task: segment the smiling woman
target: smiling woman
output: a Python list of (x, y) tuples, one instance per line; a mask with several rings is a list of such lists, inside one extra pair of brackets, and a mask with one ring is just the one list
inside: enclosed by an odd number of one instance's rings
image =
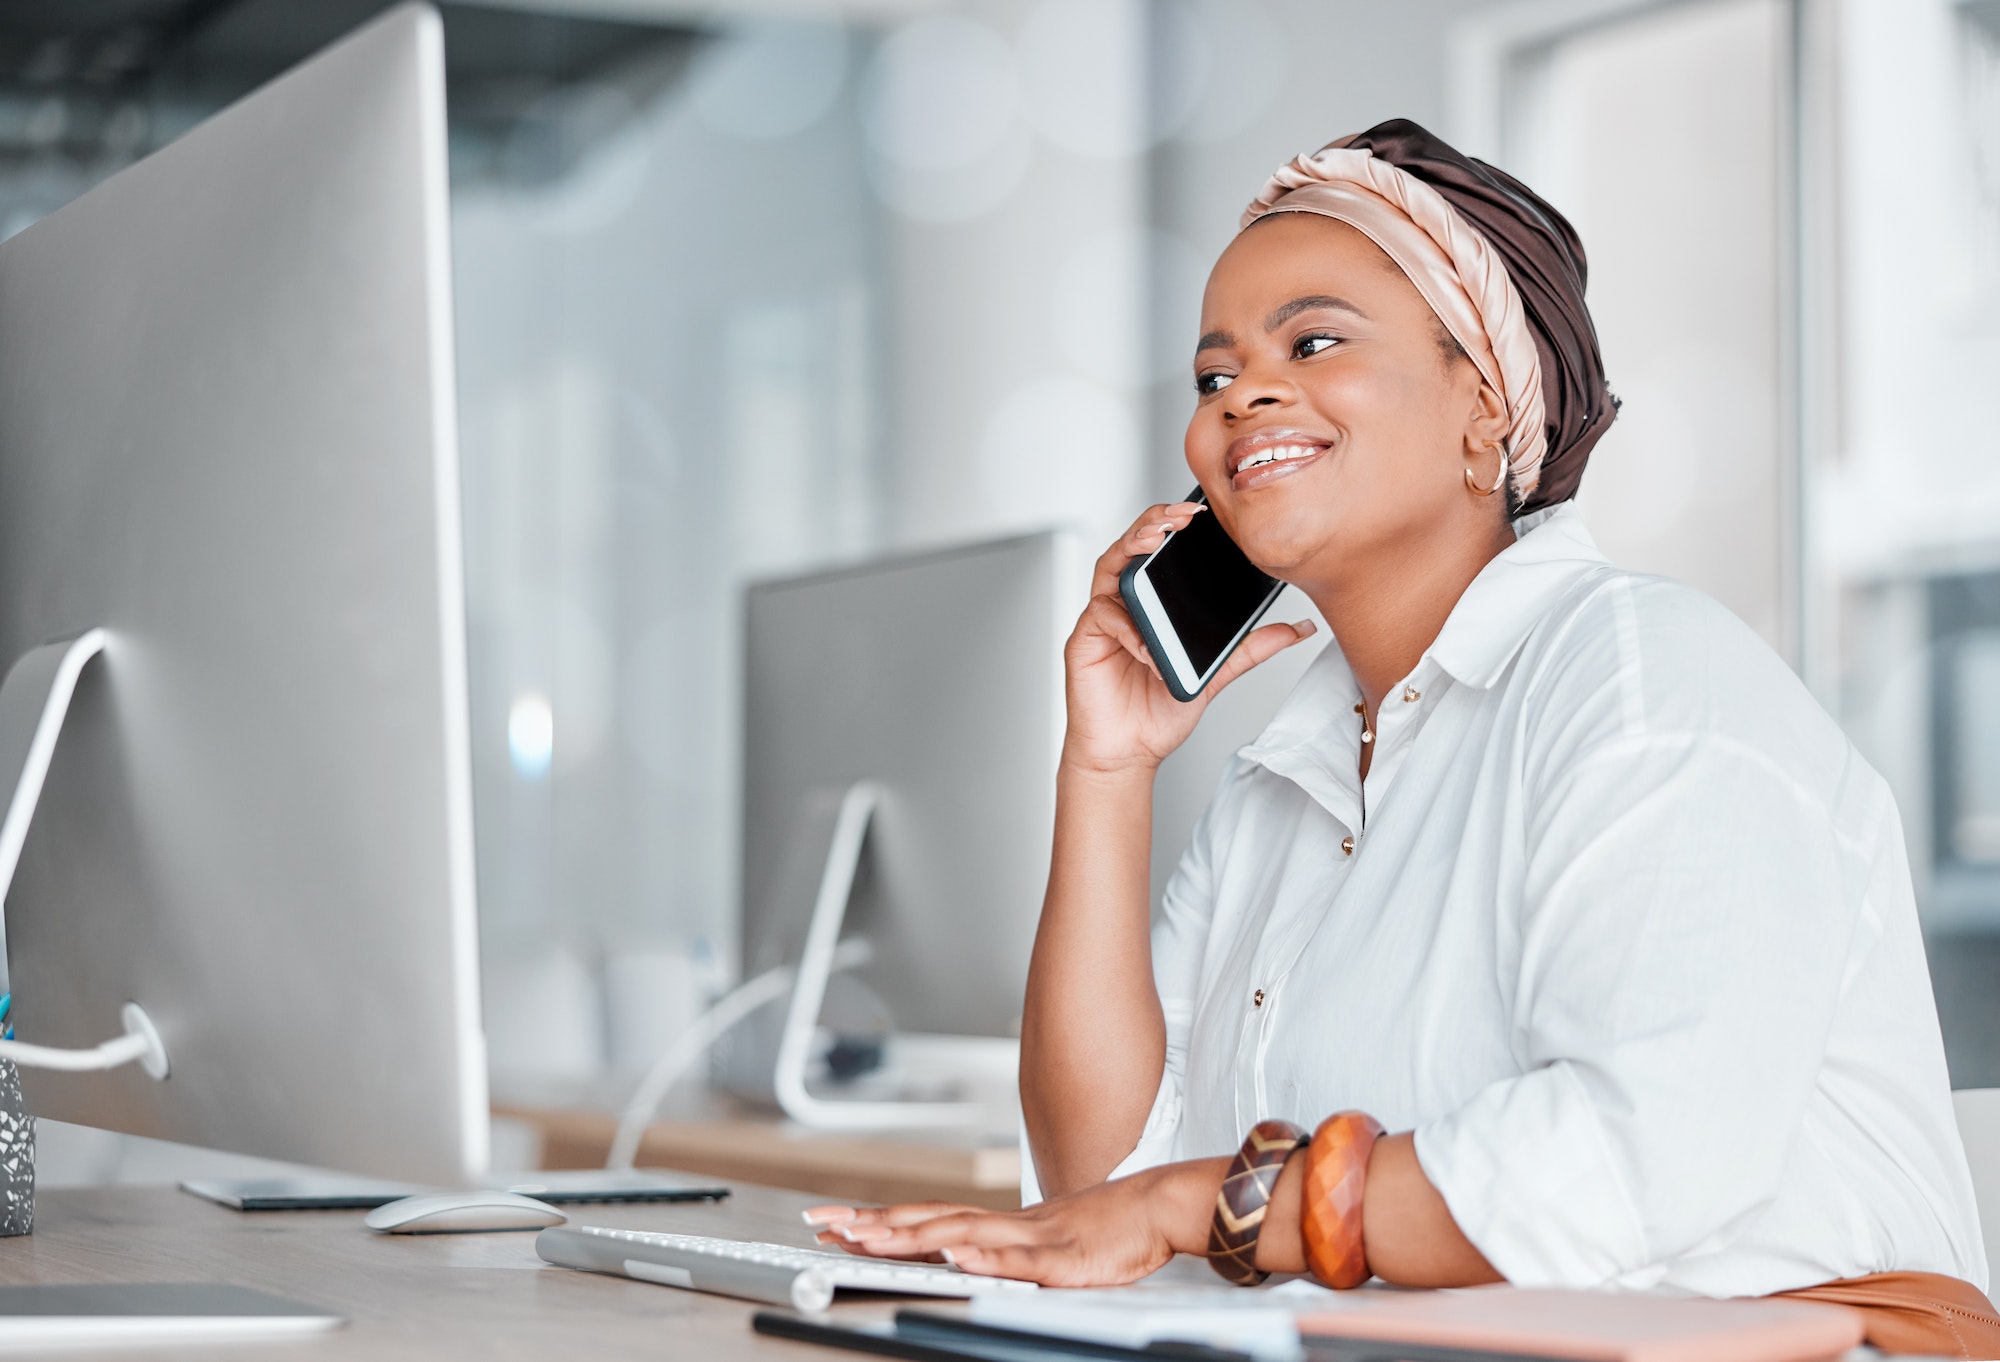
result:
[(1052, 1199), (1012, 1214), (938, 1206), (819, 1210), (824, 1239), (873, 1255), (942, 1256), (971, 1270), (1076, 1286), (1131, 1281), (1179, 1252), (1206, 1254), (1231, 1281), (1309, 1270), (1328, 1283), (1665, 1288), (1718, 1296), (1800, 1293), (1863, 1308), (1878, 1346), (1976, 1356), (2000, 1354), (1966, 1163), (1955, 1127), (1898, 822), (1889, 792), (1776, 656), (1731, 614), (1685, 586), (1618, 571), (1596, 549), (1571, 503), (1591, 448), (1616, 414), (1583, 296), (1585, 256), (1567, 222), (1520, 184), (1399, 121), (1293, 161), (1253, 203), (1205, 293), (1186, 457), (1215, 515), (1257, 566), (1307, 593), (1335, 635), (1265, 733), (1231, 762), (1149, 930), (1147, 870), (1152, 777), (1220, 688), (1311, 631), (1283, 623), (1253, 631), (1195, 704), (1171, 699), (1116, 595), (1119, 571), (1197, 513), (1191, 504), (1151, 507), (1104, 556), (1067, 652), (1068, 712), (1054, 855), (1023, 1021), (1022, 1096), (1035, 1167)]

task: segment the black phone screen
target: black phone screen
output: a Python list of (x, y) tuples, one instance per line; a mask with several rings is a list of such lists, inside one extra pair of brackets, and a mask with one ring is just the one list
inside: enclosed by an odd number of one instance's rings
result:
[(1176, 533), (1144, 569), (1192, 664), (1204, 677), (1223, 655), (1242, 628), (1264, 604), (1277, 583), (1253, 565), (1209, 510), (1196, 515), (1186, 528)]

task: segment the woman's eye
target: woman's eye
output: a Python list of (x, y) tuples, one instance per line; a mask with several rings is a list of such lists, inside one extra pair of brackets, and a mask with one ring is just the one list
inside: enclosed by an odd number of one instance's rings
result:
[(1197, 375), (1196, 382), (1197, 394), (1203, 396), (1211, 395), (1227, 387), (1233, 380), (1233, 375), (1211, 371)]
[(1325, 334), (1310, 334), (1301, 337), (1294, 343), (1293, 352), (1294, 358), (1306, 358), (1320, 353), (1338, 344), (1338, 337)]

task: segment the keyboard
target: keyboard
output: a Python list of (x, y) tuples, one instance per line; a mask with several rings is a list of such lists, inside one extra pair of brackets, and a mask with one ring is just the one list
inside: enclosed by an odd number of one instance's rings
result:
[(826, 1310), (837, 1290), (966, 1298), (991, 1292), (1036, 1290), (1034, 1283), (963, 1273), (953, 1267), (867, 1259), (839, 1252), (679, 1234), (586, 1227), (550, 1227), (539, 1234), (534, 1245), (539, 1256), (550, 1264), (780, 1305), (802, 1311)]

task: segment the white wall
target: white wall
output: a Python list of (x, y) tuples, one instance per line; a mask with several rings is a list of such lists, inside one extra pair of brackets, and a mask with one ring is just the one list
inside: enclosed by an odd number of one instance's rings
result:
[(1503, 162), (1569, 217), (1585, 244), (1590, 264), (1588, 298), (1614, 391), (1625, 405), (1591, 458), (1577, 503), (1602, 549), (1619, 566), (1686, 581), (1724, 603), (1786, 657), (1796, 659), (1796, 517), (1791, 456), (1782, 436), (1786, 391), (1781, 375), (1782, 283), (1789, 256), (1781, 241), (1790, 12), (1786, 0), (1705, 0), (1657, 10), (1564, 37), (1519, 71), (1513, 117), (1502, 131)]
[(868, 173), (888, 208), (883, 249), (893, 297), (890, 339), (893, 532), (900, 543), (956, 541), (1058, 523), (1074, 525), (1099, 544), (1137, 512), (1143, 454), (1144, 241), (1146, 0), (968, 0), (944, 16), (889, 31), (869, 76), (883, 117), (870, 128)]
[[(1486, 7), (1477, 0), (1430, 0), (1422, 4), (1385, 4), (1354, 0), (1207, 0), (1192, 4), (1161, 4), (1156, 10), (1155, 49), (1186, 87), (1161, 103), (1180, 120), (1152, 155), (1146, 223), (1152, 248), (1150, 346), (1156, 376), (1147, 393), (1146, 496), (1168, 500), (1183, 495), (1193, 482), (1182, 455), (1182, 435), (1194, 405), (1190, 363), (1207, 269), (1234, 235), (1243, 208), (1279, 164), (1391, 117), (1407, 117), (1444, 135), (1446, 46), (1458, 19)], [(1240, 680), (1208, 713), (1189, 742), (1165, 764), (1156, 787), (1153, 882), (1156, 899), (1231, 754), (1256, 736), (1325, 641), (1324, 629), (1317, 640), (1290, 650)], [(1288, 590), (1273, 609), (1272, 619), (1318, 618), (1302, 595)]]

